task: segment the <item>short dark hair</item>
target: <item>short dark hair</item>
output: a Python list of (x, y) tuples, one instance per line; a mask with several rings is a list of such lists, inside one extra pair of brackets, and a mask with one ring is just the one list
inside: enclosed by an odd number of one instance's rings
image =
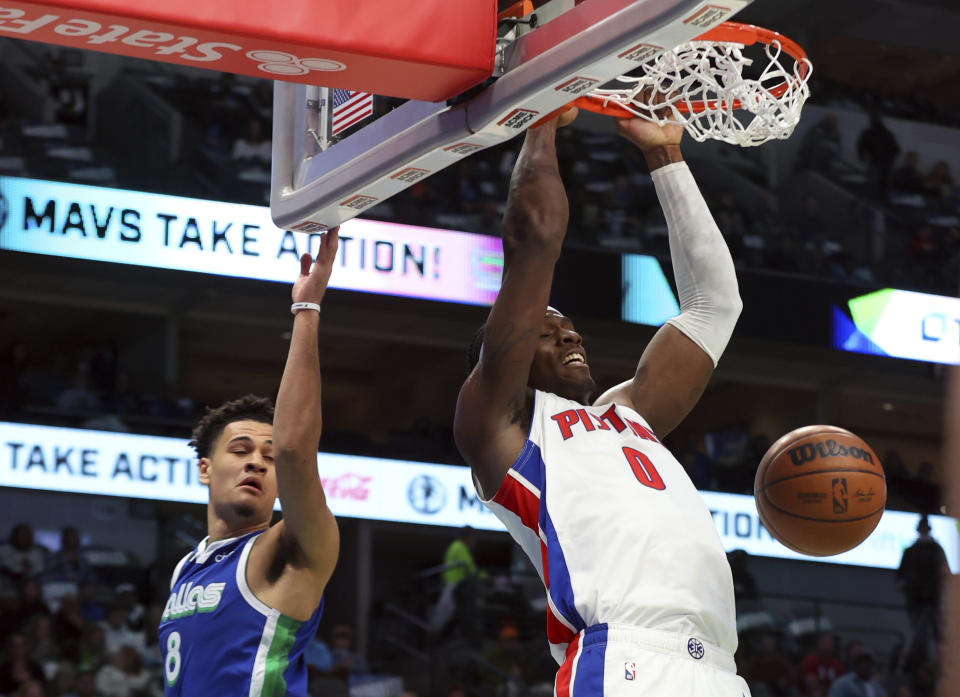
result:
[(208, 408), (206, 413), (197, 424), (192, 433), (192, 438), (188, 445), (194, 448), (199, 458), (208, 457), (214, 444), (228, 424), (238, 421), (249, 420), (269, 424), (273, 424), (274, 406), (270, 399), (249, 394), (234, 400), (229, 401), (214, 409)]
[(467, 373), (470, 374), (478, 364), (484, 339), (485, 325), (481, 325), (475, 332), (468, 347), (467, 356)]

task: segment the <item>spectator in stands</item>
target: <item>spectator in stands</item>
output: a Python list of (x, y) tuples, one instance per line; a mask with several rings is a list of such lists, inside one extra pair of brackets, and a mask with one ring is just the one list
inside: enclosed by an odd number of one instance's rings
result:
[(495, 687), (503, 683), (503, 675), (507, 676), (506, 694), (523, 694), (523, 687), (532, 684), (535, 680), (535, 665), (531, 660), (529, 654), (519, 639), (519, 633), (516, 626), (508, 623), (501, 627), (497, 641), (486, 653), (484, 657), (487, 663), (499, 672), (478, 670), (478, 682), (488, 686)]
[(342, 624), (334, 627), (331, 636), (331, 652), (333, 660), (333, 670), (345, 672), (350, 675), (363, 674), (369, 672), (366, 659), (353, 649), (353, 629), (348, 625)]
[(924, 188), (927, 194), (933, 198), (940, 199), (948, 199), (952, 197), (954, 189), (954, 183), (947, 161), (941, 160), (935, 163), (924, 179)]
[(95, 673), (89, 670), (79, 670), (76, 675), (73, 685), (73, 690), (68, 693), (63, 693), (56, 696), (58, 697), (106, 697), (97, 691), (95, 679)]
[(870, 124), (860, 135), (857, 142), (857, 151), (860, 161), (868, 167), (868, 178), (874, 193), (878, 198), (885, 199), (889, 184), (890, 174), (900, 150), (899, 146), (893, 133), (884, 125), (882, 117), (878, 111), (872, 111), (870, 118)]
[(782, 218), (777, 209), (777, 201), (773, 194), (768, 191), (759, 189), (757, 195), (755, 206), (747, 218), (749, 231), (753, 234), (763, 237), (768, 237), (782, 231)]
[(8, 636), (5, 644), (6, 650), (4, 658), (0, 665), (0, 694), (5, 695), (10, 694), (17, 690), (21, 683), (31, 680), (45, 681), (42, 667), (29, 657), (27, 640), (23, 634), (15, 633)]
[(445, 570), (441, 573), (444, 586), (443, 594), (449, 597), (452, 593), (457, 630), (468, 639), (476, 637), (477, 628), (476, 607), (477, 597), (480, 591), (477, 581), (487, 577), (486, 573), (478, 568), (472, 554), (472, 549), (476, 541), (475, 531), (470, 526), (465, 526), (447, 548), (444, 557)]
[(925, 192), (924, 182), (924, 178), (918, 168), (918, 153), (914, 151), (906, 152), (901, 166), (894, 171), (892, 176), (891, 185), (894, 190), (905, 193), (916, 194), (921, 194)]
[(25, 578), (20, 581), (19, 594), (19, 606), (16, 612), (18, 630), (23, 631), (30, 619), (36, 616), (50, 614), (49, 608), (43, 599), (39, 583), (33, 579)]
[[(308, 682), (313, 679), (326, 677), (332, 670), (334, 666), (334, 662), (333, 655), (327, 645), (320, 637), (320, 632), (318, 627), (318, 632), (313, 638), (304, 650), (304, 657), (307, 664)], [(311, 694), (316, 690), (310, 689)]]
[[(937, 690), (937, 682), (935, 669), (931, 664), (925, 663), (917, 667), (913, 672), (910, 683), (910, 688), (912, 693), (912, 697), (935, 697)], [(944, 694), (951, 695), (950, 689), (949, 685)], [(956, 685), (952, 687), (955, 689)]]
[(825, 697), (826, 693), (816, 676), (808, 674), (800, 673), (800, 690), (797, 697)]
[(502, 216), (498, 208), (498, 203), (495, 199), (487, 197), (480, 201), (478, 222), (473, 226), (472, 231), (480, 234), (495, 236), (499, 236), (502, 230), (501, 225)]
[(142, 632), (131, 630), (127, 624), (127, 610), (123, 605), (115, 604), (109, 610), (105, 621), (101, 625), (105, 634), (105, 646), (108, 654), (113, 654), (122, 646), (132, 646), (139, 650), (145, 646), (145, 638)]
[(911, 636), (903, 656), (903, 666), (909, 673), (933, 655), (930, 649), (930, 643), (936, 644), (941, 638), (940, 621), (941, 597), (944, 580), (949, 569), (944, 551), (937, 541), (930, 536), (930, 525), (926, 515), (922, 515), (917, 527), (918, 539), (904, 551), (897, 573), (898, 584), (904, 596), (911, 629)]
[(47, 52), (44, 56), (48, 62), (49, 67), (47, 75), (50, 96), (53, 103), (54, 117), (57, 122), (65, 124), (85, 124), (87, 112), (87, 90), (86, 79), (81, 75), (73, 75), (68, 70), (67, 52), (61, 49), (55, 53)]
[(886, 697), (886, 692), (877, 680), (873, 678), (875, 659), (872, 653), (868, 648), (855, 657), (852, 671), (837, 678), (830, 687), (826, 697)]
[(136, 587), (130, 583), (120, 583), (114, 590), (116, 600), (116, 604), (122, 608), (125, 614), (125, 624), (132, 631), (140, 633), (144, 631), (146, 608), (137, 598)]
[(704, 490), (713, 488), (714, 481), (714, 465), (712, 460), (704, 451), (702, 437), (692, 445), (681, 450), (679, 460), (696, 488)]
[(802, 674), (814, 676), (824, 691), (828, 691), (831, 685), (837, 677), (844, 673), (844, 668), (843, 664), (836, 655), (836, 639), (834, 635), (828, 632), (824, 632), (818, 637), (817, 648), (803, 659), (800, 668)]
[(726, 230), (721, 228), (725, 235), (729, 234), (741, 236), (746, 233), (746, 221), (748, 217), (744, 208), (737, 201), (733, 193), (730, 189), (724, 189), (720, 191), (717, 201), (713, 204), (714, 215), (725, 214), (729, 222)]
[(0, 642), (5, 637), (19, 630), (21, 622), (20, 613), (20, 598), (18, 586), (7, 573), (0, 573)]
[(747, 565), (749, 555), (745, 550), (736, 549), (726, 554), (730, 565), (733, 580), (735, 600), (738, 604), (744, 601), (754, 601), (758, 599), (758, 592), (755, 578), (750, 572)]
[(766, 264), (768, 268), (788, 272), (800, 272), (800, 259), (804, 257), (804, 252), (795, 234), (783, 234), (776, 237), (773, 247), (766, 255)]
[(273, 81), (269, 80), (258, 80), (250, 96), (250, 101), (252, 109), (259, 114), (261, 118), (268, 122), (272, 118), (273, 108)]
[(59, 395), (56, 402), (57, 408), (68, 411), (98, 411), (101, 407), (100, 397), (94, 389), (90, 378), (89, 367), (86, 362), (79, 362), (74, 373), (72, 386)]
[(70, 661), (64, 660), (58, 663), (56, 671), (49, 683), (47, 691), (47, 695), (57, 696), (71, 693), (76, 680), (77, 671), (74, 663)]
[(90, 370), (91, 378), (94, 388), (100, 396), (103, 403), (108, 404), (112, 403), (116, 392), (118, 372), (118, 349), (116, 343), (112, 340), (104, 340), (93, 350), (90, 362)]
[(67, 594), (61, 598), (60, 606), (53, 618), (53, 633), (57, 637), (63, 656), (74, 663), (79, 662), (80, 652), (80, 641), (83, 634), (84, 619), (80, 611), (79, 602), (75, 594)]
[(812, 170), (825, 174), (831, 174), (837, 167), (840, 162), (841, 143), (836, 114), (828, 113), (819, 123), (808, 131), (800, 148), (797, 163), (797, 170)]
[(80, 612), (86, 622), (91, 622), (98, 623), (106, 618), (106, 608), (97, 599), (97, 586), (93, 583), (86, 583), (80, 586), (78, 596), (79, 606)]
[(143, 667), (141, 656), (133, 646), (121, 646), (111, 654), (110, 662), (99, 670), (96, 675), (96, 688), (105, 697), (138, 697), (145, 694), (150, 680), (150, 675)]
[(80, 656), (79, 667), (83, 670), (97, 671), (107, 662), (108, 654), (106, 647), (106, 634), (101, 624), (86, 625), (80, 644)]
[(86, 560), (81, 549), (79, 530), (71, 525), (61, 529), (61, 549), (48, 558), (42, 573), (43, 581), (70, 582), (77, 584), (77, 588), (86, 583), (94, 582), (96, 579), (91, 567)]
[(30, 679), (21, 683), (13, 697), (46, 697), (43, 681)]
[(13, 527), (7, 542), (0, 546), (0, 570), (5, 571), (17, 579), (34, 576), (43, 569), (48, 552), (44, 547), (35, 544), (32, 528), (25, 523), (19, 523)]
[(260, 165), (269, 165), (272, 158), (272, 150), (271, 141), (265, 138), (263, 133), (264, 127), (261, 119), (252, 119), (248, 122), (245, 135), (235, 141), (232, 152), (232, 156), (234, 160)]
[(769, 632), (765, 632), (761, 635), (757, 653), (745, 661), (742, 675), (753, 691), (755, 686), (763, 685), (770, 693), (779, 697), (785, 697), (789, 694), (796, 683), (796, 674), (794, 666), (778, 649), (776, 636)]
[(27, 622), (24, 633), (27, 639), (29, 659), (45, 668), (51, 665), (55, 666), (60, 660), (61, 652), (52, 632), (52, 621), (50, 616), (46, 614), (37, 614)]
[(163, 605), (150, 605), (145, 614), (145, 625), (144, 630), (145, 638), (142, 653), (145, 667), (149, 670), (154, 671), (162, 670), (162, 654), (159, 642), (159, 626), (164, 608)]

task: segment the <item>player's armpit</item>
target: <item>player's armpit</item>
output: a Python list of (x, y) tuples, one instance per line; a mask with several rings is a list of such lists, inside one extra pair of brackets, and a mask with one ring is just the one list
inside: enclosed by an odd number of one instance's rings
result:
[(458, 398), (454, 423), (454, 437), (458, 449), (472, 469), (483, 490), (495, 493), (507, 472), (522, 450), (526, 437), (523, 416), (526, 400), (526, 389), (519, 399), (502, 411), (490, 410), (488, 400), (484, 397), (486, 393), (484, 380), (478, 375), (480, 366), (463, 385)]
[(594, 402), (599, 405), (615, 402), (631, 407), (644, 417), (659, 438), (663, 438), (681, 422), (697, 403), (706, 388), (714, 369), (713, 360), (698, 345), (676, 328), (667, 324), (658, 331), (645, 349), (633, 378), (610, 389)]

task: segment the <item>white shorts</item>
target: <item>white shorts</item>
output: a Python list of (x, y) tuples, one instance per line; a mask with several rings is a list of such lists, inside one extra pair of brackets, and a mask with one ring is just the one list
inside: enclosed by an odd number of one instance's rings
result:
[(640, 628), (601, 624), (582, 630), (568, 646), (566, 659), (556, 676), (555, 697), (751, 697), (746, 681), (737, 675), (733, 655), (696, 637)]

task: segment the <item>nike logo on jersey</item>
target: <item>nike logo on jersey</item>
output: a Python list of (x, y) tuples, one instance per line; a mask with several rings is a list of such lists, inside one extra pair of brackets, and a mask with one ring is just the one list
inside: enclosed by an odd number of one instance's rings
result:
[(212, 612), (219, 605), (226, 583), (222, 582), (211, 583), (206, 586), (193, 584), (193, 582), (189, 582), (170, 595), (161, 618), (161, 622), (192, 615), (198, 612), (203, 613)]
[(574, 426), (580, 425), (576, 432), (589, 432), (614, 430), (618, 433), (622, 433), (628, 429), (638, 438), (655, 442), (659, 442), (655, 435), (648, 429), (642, 425), (629, 419), (623, 418), (617, 413), (615, 404), (611, 404), (602, 414), (598, 415), (586, 409), (571, 409), (552, 415), (551, 419), (556, 423), (564, 440), (574, 437)]

